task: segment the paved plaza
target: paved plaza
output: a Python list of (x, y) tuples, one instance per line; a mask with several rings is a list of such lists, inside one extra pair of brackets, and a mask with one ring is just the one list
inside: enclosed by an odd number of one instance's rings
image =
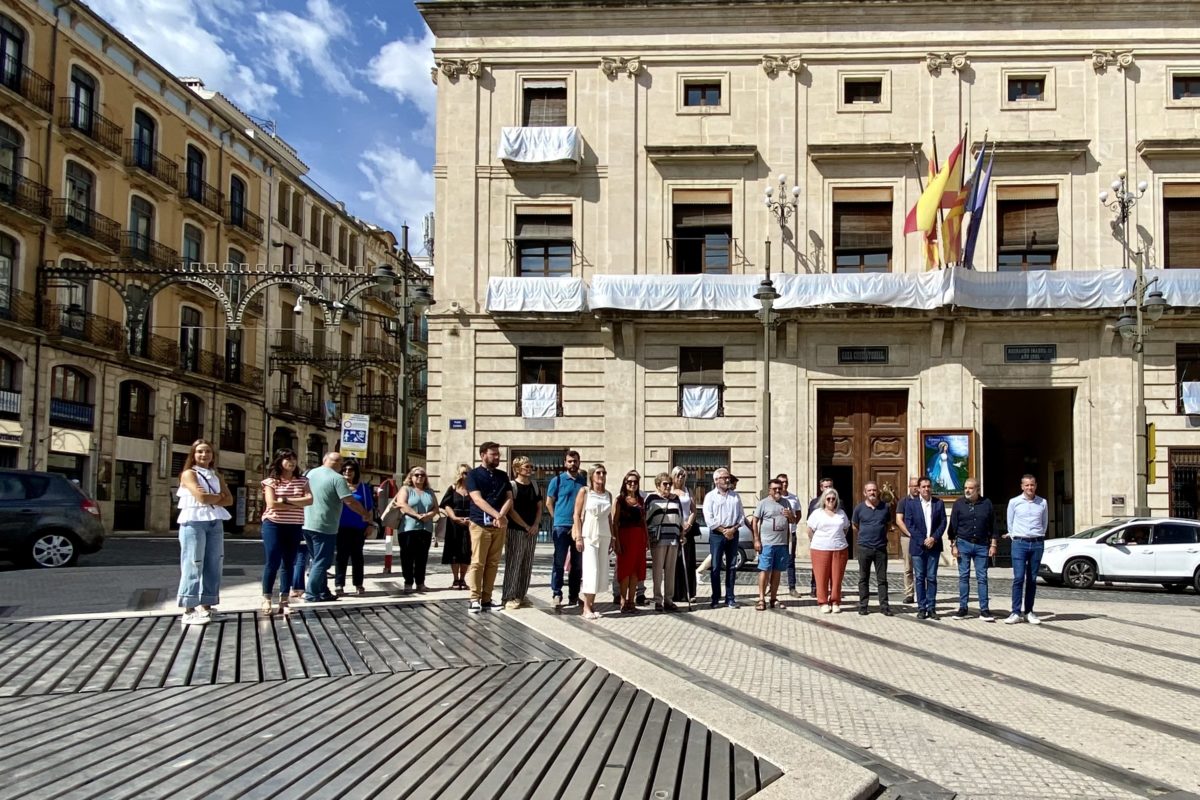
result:
[[(227, 562), (220, 623), (183, 630), (172, 614), (175, 567), (165, 564), (4, 573), (0, 588), (0, 716), (9, 735), (0, 753), (0, 797), (237, 796), (458, 797), (1071, 798), (1200, 797), (1200, 596), (1117, 586), (1082, 592), (1042, 587), (1038, 605), (1046, 624), (1009, 626), (970, 620), (919, 621), (907, 609), (895, 617), (819, 614), (811, 597), (788, 602), (786, 610), (755, 611), (750, 572), (739, 576), (740, 608), (620, 615), (608, 603), (598, 623), (554, 611), (548, 587), (548, 549), (538, 548), (532, 608), (469, 618), (461, 591), (405, 596), (395, 575), (381, 575), (379, 544), (369, 544), (368, 597), (306, 608), (286, 619), (258, 619), (255, 550), (238, 543), (227, 550), (246, 563)], [(1002, 610), (1009, 586), (998, 569), (992, 608)], [(956, 581), (943, 579), (940, 606), (953, 611)], [(431, 586), (447, 585), (449, 575), (433, 574)], [(856, 575), (846, 580), (852, 608)]]

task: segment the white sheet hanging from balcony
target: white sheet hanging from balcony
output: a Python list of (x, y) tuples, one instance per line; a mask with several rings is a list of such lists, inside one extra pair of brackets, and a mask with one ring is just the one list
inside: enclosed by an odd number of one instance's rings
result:
[(540, 163), (572, 162), (580, 163), (582, 155), (582, 147), (577, 127), (555, 127), (505, 127), (501, 129), (496, 158), (506, 161), (533, 164)]
[[(943, 305), (951, 282), (952, 271), (933, 271), (920, 273), (850, 273), (805, 275), (781, 274), (772, 277), (780, 296), (774, 306), (779, 309), (804, 308), (840, 304), (860, 304), (901, 308), (929, 310)], [(755, 300), (756, 308), (761, 304)]]
[(644, 311), (679, 312), (714, 311), (755, 311), (761, 308), (760, 302), (753, 297), (760, 279), (747, 275), (726, 276), (722, 275), (674, 275), (648, 276), (595, 275), (588, 297), (589, 307)]
[(719, 404), (719, 387), (714, 385), (683, 385), (682, 390), (682, 416), (690, 418), (713, 419), (717, 417)]
[(521, 401), (522, 417), (527, 418), (552, 418), (557, 416), (557, 384), (521, 384)]
[(1182, 383), (1182, 403), (1185, 414), (1200, 414), (1200, 382), (1188, 381)]
[(586, 309), (586, 288), (582, 279), (562, 277), (551, 278), (541, 277), (493, 277), (489, 279), (486, 300), (486, 308), (489, 313), (576, 313)]

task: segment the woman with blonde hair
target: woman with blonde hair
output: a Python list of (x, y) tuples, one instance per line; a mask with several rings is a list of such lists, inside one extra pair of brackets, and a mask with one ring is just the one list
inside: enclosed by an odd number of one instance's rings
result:
[(696, 521), (696, 512), (694, 499), (687, 485), (687, 471), (681, 466), (676, 466), (670, 471), (671, 487), (670, 492), (679, 500), (684, 521), (675, 569), (675, 588), (673, 600), (677, 602), (693, 602), (697, 594), (696, 540), (700, 533), (699, 526)]
[(198, 439), (192, 443), (179, 477), (180, 484), (177, 491), (179, 513), (178, 517), (181, 552), (181, 578), (178, 593), (178, 605), (185, 609), (180, 622), (185, 625), (210, 622), (214, 606), (218, 603), (223, 564), (223, 522), (232, 518), (225, 506), (233, 504), (232, 495), (216, 469), (215, 451), (209, 441)]
[(469, 528), (469, 517), (471, 502), (470, 495), (466, 488), (466, 478), (471, 468), (468, 464), (458, 464), (455, 481), (445, 492), (439, 505), (446, 517), (445, 539), (441, 560), (442, 564), (451, 566), (452, 579), (451, 589), (467, 589), (465, 578), (471, 559), (471, 546)]
[(502, 593), (502, 604), (509, 610), (529, 605), (526, 597), (530, 583), (534, 551), (542, 513), (542, 495), (537, 483), (532, 477), (534, 469), (531, 459), (525, 456), (518, 456), (512, 460), (511, 467), (514, 477), (512, 481), (512, 506), (509, 512), (509, 524), (506, 529), (505, 554), (505, 569)]
[(829, 488), (820, 494), (819, 502), (808, 518), (807, 524), (813, 573), (818, 603), (823, 613), (840, 613), (841, 589), (848, 558), (848, 543), (846, 535), (850, 523), (841, 507), (839, 495), (835, 489)]
[(581, 585), (582, 617), (589, 620), (599, 620), (600, 616), (595, 610), (595, 598), (600, 589), (609, 585), (608, 564), (608, 555), (612, 541), (610, 520), (613, 504), (611, 495), (606, 489), (606, 468), (601, 464), (594, 464), (588, 474), (587, 485), (579, 490), (576, 497), (572, 534), (577, 550), (582, 553)]
[(434, 496), (428, 488), (427, 473), (425, 467), (413, 467), (408, 473), (398, 491), (399, 504), (403, 517), (402, 531), (399, 535), (400, 545), (401, 569), (405, 583), (405, 591), (428, 592), (425, 582), (428, 555), (432, 540), (433, 522), (439, 513)]

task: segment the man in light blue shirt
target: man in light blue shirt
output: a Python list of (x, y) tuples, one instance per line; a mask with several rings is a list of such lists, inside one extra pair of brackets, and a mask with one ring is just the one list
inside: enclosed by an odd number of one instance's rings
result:
[(1037, 577), (1043, 555), (1045, 534), (1048, 528), (1048, 508), (1046, 500), (1036, 495), (1037, 484), (1033, 475), (1027, 474), (1021, 478), (1022, 493), (1010, 500), (1007, 510), (1007, 530), (1012, 543), (1011, 551), (1013, 571), (1012, 602), (1011, 615), (1004, 620), (1004, 624), (1015, 624), (1026, 621), (1032, 624), (1041, 624), (1034, 611)]
[[(738, 547), (739, 529), (744, 520), (744, 510), (740, 496), (732, 487), (733, 477), (728, 469), (720, 468), (714, 474), (715, 489), (705, 495), (703, 506), (704, 518), (709, 531), (709, 547), (712, 560), (711, 572), (712, 594), (710, 607), (715, 608), (721, 606), (721, 571), (725, 571), (725, 591), (724, 602), (727, 607), (736, 607), (735, 590), (736, 571), (734, 565)], [(720, 563), (724, 557), (724, 568)]]
[(304, 598), (305, 602), (325, 602), (338, 599), (328, 590), (327, 572), (334, 559), (337, 536), (343, 505), (358, 513), (367, 523), (372, 519), (371, 514), (357, 500), (341, 472), (342, 456), (337, 451), (324, 454), (321, 466), (311, 470), (306, 474), (313, 499), (312, 503), (304, 508), (304, 523), (303, 532), (312, 560)]

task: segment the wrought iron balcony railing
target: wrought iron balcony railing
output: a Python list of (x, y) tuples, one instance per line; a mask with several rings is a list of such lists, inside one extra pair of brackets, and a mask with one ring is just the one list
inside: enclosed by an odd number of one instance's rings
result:
[(136, 139), (125, 139), (125, 166), (135, 168), (163, 183), (173, 188), (178, 185), (178, 165), (157, 150), (150, 143)]
[(226, 222), (235, 229), (239, 229), (255, 240), (261, 239), (263, 234), (263, 218), (242, 206), (229, 202), (226, 206)]
[(367, 395), (356, 395), (355, 413), (370, 415), (373, 418), (389, 420), (395, 420), (397, 416), (397, 397), (393, 394), (371, 394)]
[(198, 420), (183, 420), (175, 419), (173, 426), (173, 435), (172, 439), (174, 444), (189, 445), (199, 439), (203, 438), (203, 423)]
[(180, 192), (183, 199), (189, 200), (218, 215), (223, 214), (224, 202), (224, 195), (215, 187), (193, 175), (186, 175)]
[(12, 390), (0, 390), (0, 418), (19, 419), (21, 410), (21, 392)]
[(100, 214), (84, 204), (61, 198), (52, 200), (53, 214), (52, 224), (56, 231), (66, 231), (88, 239), (110, 251), (117, 252), (120, 248), (120, 225), (117, 221)]
[(117, 352), (124, 351), (125, 337), (125, 329), (121, 324), (113, 320), (85, 311), (76, 305), (47, 304), (44, 308), (42, 327), (51, 334), (88, 343)]
[(50, 424), (78, 430), (92, 430), (94, 426), (94, 405), (90, 403), (77, 402), (52, 398), (50, 402)]
[(154, 435), (154, 414), (144, 411), (129, 411), (118, 415), (118, 435), (134, 438), (147, 439), (152, 439)]
[(59, 127), (80, 133), (93, 141), (104, 149), (117, 156), (121, 155), (122, 128), (96, 111), (93, 107), (83, 103), (72, 97), (62, 97), (59, 103)]
[(4, 55), (3, 65), (0, 69), (0, 85), (8, 89), (48, 114), (52, 113), (53, 99), (53, 84), (46, 78), (28, 68), (16, 57), (15, 53), (9, 52)]
[(0, 290), (0, 320), (7, 321), (23, 325), (34, 325), (36, 312), (34, 296), (22, 291), (13, 289)]
[(222, 451), (244, 452), (245, 448), (246, 434), (244, 430), (230, 430), (222, 429), (220, 434), (219, 445)]
[(152, 239), (148, 236), (137, 232), (129, 230), (122, 232), (121, 256), (126, 259), (152, 266), (164, 268), (172, 268), (180, 265), (180, 256), (177, 251)]
[(51, 192), (47, 187), (29, 179), (9, 168), (0, 167), (0, 202), (41, 218), (49, 218)]

